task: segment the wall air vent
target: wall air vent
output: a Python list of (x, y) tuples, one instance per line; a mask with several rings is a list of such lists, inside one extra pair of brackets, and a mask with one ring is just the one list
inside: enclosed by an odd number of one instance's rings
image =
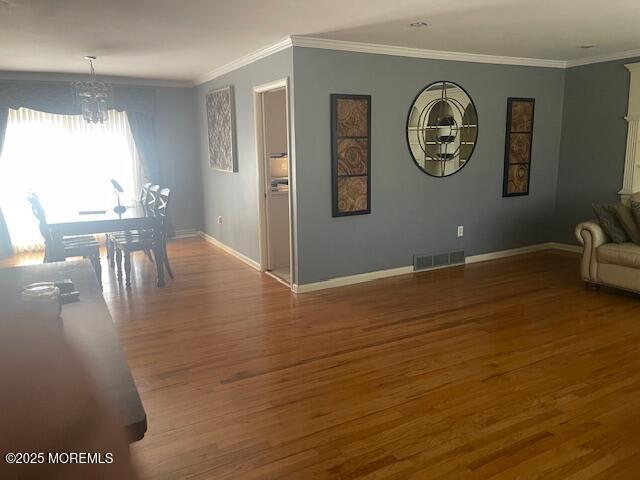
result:
[(457, 251), (451, 251), (449, 256), (450, 258), (449, 264), (458, 264), (465, 263), (465, 255), (463, 250), (459, 250)]
[(457, 251), (447, 252), (424, 255), (414, 255), (414, 271), (426, 270), (450, 265), (465, 264), (465, 255), (463, 250), (459, 250)]
[(422, 270), (434, 267), (433, 266), (433, 255), (414, 255), (414, 271)]
[(441, 254), (436, 254), (433, 256), (434, 258), (433, 266), (436, 267), (444, 266), (449, 264), (449, 254), (447, 253), (439, 253)]

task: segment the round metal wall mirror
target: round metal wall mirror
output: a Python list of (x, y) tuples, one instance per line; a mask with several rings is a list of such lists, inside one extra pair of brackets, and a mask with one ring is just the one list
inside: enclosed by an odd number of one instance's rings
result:
[(407, 142), (415, 163), (422, 171), (432, 176), (444, 177), (454, 174), (467, 164), (475, 148), (478, 132), (478, 119), (475, 106), (471, 98), (461, 86), (449, 81), (438, 81), (427, 86), (417, 95), (409, 111), (407, 121)]

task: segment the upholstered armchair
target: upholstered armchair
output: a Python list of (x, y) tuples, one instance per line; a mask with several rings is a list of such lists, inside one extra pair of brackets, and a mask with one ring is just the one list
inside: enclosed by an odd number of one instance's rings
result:
[[(630, 242), (617, 244), (610, 241), (596, 220), (579, 223), (576, 227), (575, 234), (577, 239), (584, 246), (581, 263), (581, 275), (583, 280), (592, 286), (605, 285), (635, 292), (640, 293), (640, 246)], [(640, 193), (636, 193), (630, 199), (640, 203)]]

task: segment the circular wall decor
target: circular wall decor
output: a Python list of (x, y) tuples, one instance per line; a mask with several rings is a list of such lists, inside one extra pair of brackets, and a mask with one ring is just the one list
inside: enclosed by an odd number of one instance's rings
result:
[(475, 148), (478, 134), (478, 118), (475, 106), (470, 96), (461, 86), (449, 81), (440, 81), (429, 84), (417, 95), (412, 104), (407, 117), (407, 143), (415, 163), (422, 171), (432, 176), (444, 177), (454, 174), (467, 164)]

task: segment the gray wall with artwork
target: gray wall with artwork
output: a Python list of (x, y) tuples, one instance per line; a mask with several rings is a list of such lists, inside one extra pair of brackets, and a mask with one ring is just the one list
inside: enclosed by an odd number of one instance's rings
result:
[(619, 203), (618, 193), (622, 185), (628, 123), (624, 120), (627, 110), (630, 74), (623, 64), (640, 61), (640, 58), (622, 60), (570, 68), (566, 72), (563, 127), (557, 191), (554, 236), (557, 242), (577, 243), (573, 231), (578, 222), (593, 218), (591, 203)]
[[(336, 277), (411, 265), (413, 255), (463, 248), (468, 256), (548, 241), (555, 205), (564, 87), (564, 71), (560, 69), (453, 62), (294, 47), (293, 57), (295, 86), (296, 184), (298, 260), (298, 285)], [(429, 177), (416, 167), (407, 148), (405, 128), (408, 110), (416, 94), (428, 84), (439, 80), (450, 80), (463, 86), (475, 102), (479, 123), (477, 147), (468, 165), (458, 173), (446, 178)], [(372, 120), (371, 215), (331, 218), (331, 180), (330, 93), (368, 94), (372, 96)], [(507, 96), (536, 98), (530, 196), (503, 199), (502, 190)], [(465, 225), (465, 236), (459, 240), (456, 236), (457, 225)]]
[[(292, 49), (288, 49), (260, 60), (199, 86), (195, 90), (195, 97), (199, 135), (199, 159), (203, 198), (203, 231), (216, 239), (255, 261), (259, 261), (258, 194), (253, 95), (253, 87), (273, 81), (292, 76)], [(206, 96), (210, 91), (229, 85), (233, 86), (235, 106), (235, 113), (237, 172), (233, 173), (212, 169), (209, 165), (209, 144), (207, 127)], [(218, 224), (217, 217), (222, 217), (222, 224)]]

